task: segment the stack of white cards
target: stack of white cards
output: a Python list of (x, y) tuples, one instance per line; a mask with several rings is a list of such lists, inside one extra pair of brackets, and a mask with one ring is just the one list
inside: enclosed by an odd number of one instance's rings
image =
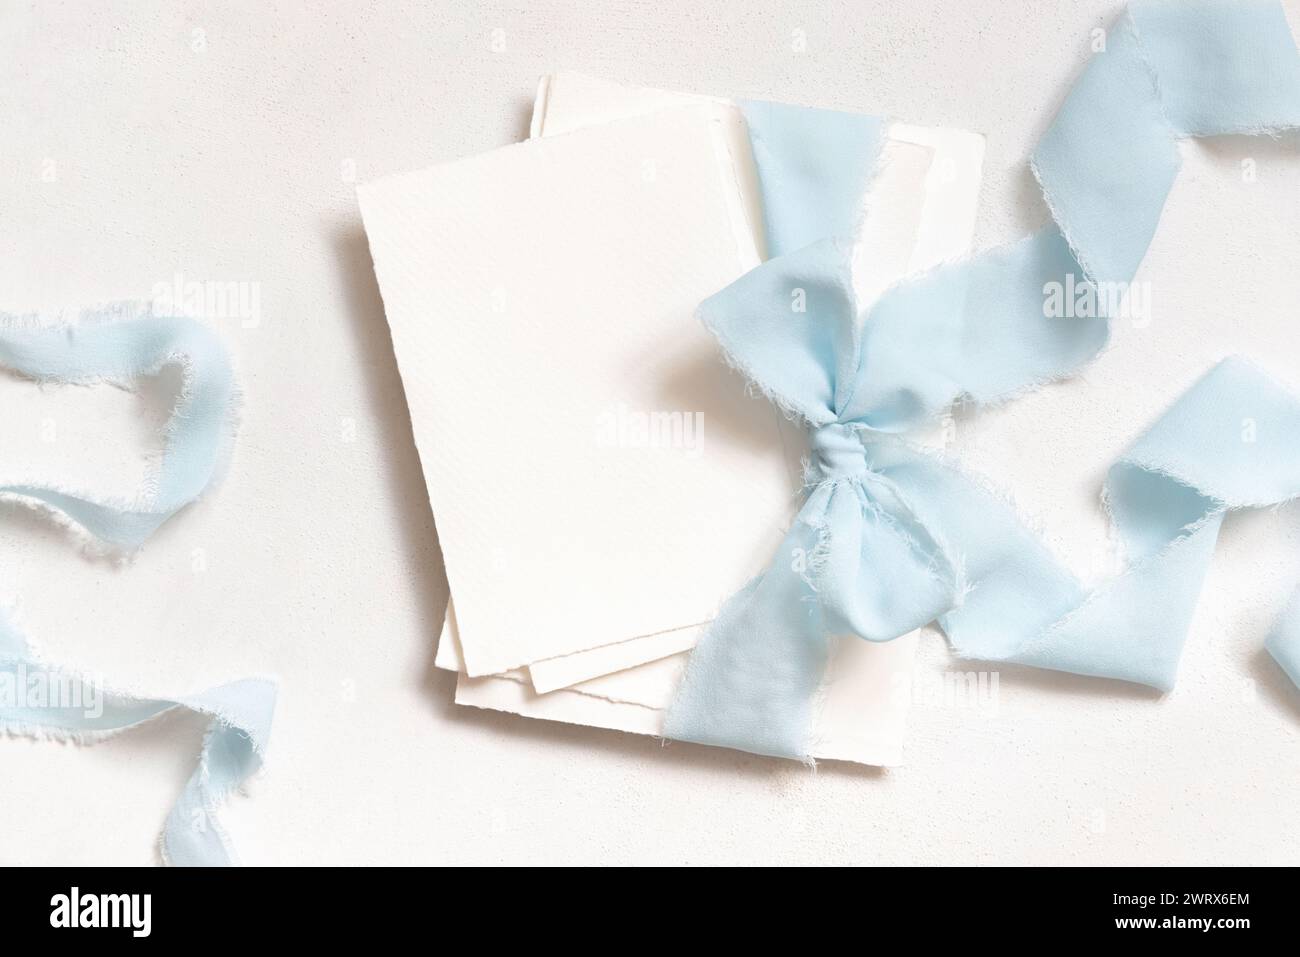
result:
[[(457, 703), (656, 736), (691, 648), (724, 601), (767, 564), (799, 504), (804, 435), (728, 366), (694, 313), (697, 305), (763, 260), (762, 206), (743, 116), (730, 101), (625, 87), (569, 73), (541, 81), (528, 142), (362, 186), (359, 196), (445, 560), (451, 598), (437, 653), (437, 665), (458, 672)], [(902, 276), (966, 254), (974, 225), (984, 140), (973, 133), (892, 124), (864, 209), (859, 293), (865, 303)], [(816, 706), (813, 756), (884, 766), (900, 762), (916, 635), (885, 644), (841, 640)]]

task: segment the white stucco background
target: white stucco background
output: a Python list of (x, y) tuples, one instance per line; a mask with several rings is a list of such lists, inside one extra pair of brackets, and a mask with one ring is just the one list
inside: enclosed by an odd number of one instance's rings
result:
[[(246, 863), (1295, 863), (1300, 857), (1300, 696), (1261, 652), (1262, 639), (1300, 571), (1300, 511), (1291, 507), (1229, 520), (1196, 617), (1176, 692), (1164, 697), (1116, 683), (1004, 668), (995, 709), (918, 703), (905, 767), (885, 772), (826, 764), (814, 773), (788, 762), (453, 707), (452, 676), (431, 667), (447, 592), (434, 529), (353, 191), (356, 182), (520, 140), (538, 75), (570, 68), (630, 83), (894, 114), (920, 124), (963, 126), (989, 135), (979, 245), (1012, 240), (1047, 219), (1024, 160), (1117, 4), (1052, 0), (615, 2), (435, 3), (418, 6), (327, 3), (6, 3), (0, 8), (0, 309), (146, 295), (173, 276), (258, 283), (261, 323), (212, 319), (233, 350), (246, 396), (236, 455), (222, 487), (173, 522), (127, 567), (85, 559), (65, 534), (8, 505), (0, 509), (0, 593), (48, 655), (141, 690), (174, 694), (252, 673), (277, 674), (283, 689), (267, 770), (225, 814)], [(1010, 490), (1070, 565), (1094, 576), (1106, 569), (1106, 524), (1096, 497), (1104, 468), (1141, 429), (1219, 357), (1241, 351), (1300, 389), (1300, 139), (1193, 142), (1139, 279), (1152, 283), (1154, 318), (1144, 328), (1120, 327), (1113, 347), (1080, 377), (997, 410), (958, 419), (954, 444), (970, 465)], [(0, 863), (153, 863), (161, 821), (195, 760), (202, 722), (179, 715), (90, 748), (0, 739)], [(139, 399), (107, 389), (43, 391), (6, 381), (0, 401), (0, 472), (132, 479), (151, 444)], [(923, 641), (922, 683), (961, 666), (932, 634)]]

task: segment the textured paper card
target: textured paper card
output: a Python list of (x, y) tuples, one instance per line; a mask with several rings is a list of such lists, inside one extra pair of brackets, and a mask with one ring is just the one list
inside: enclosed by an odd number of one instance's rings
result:
[[(743, 117), (733, 103), (719, 98), (624, 86), (573, 72), (543, 77), (539, 84), (530, 131), (532, 137), (553, 136), (668, 109), (694, 106), (707, 110), (720, 133), (713, 142), (724, 177), (730, 180), (725, 193), (738, 243), (744, 248), (754, 247), (761, 254), (763, 244), (762, 209), (755, 168)], [(697, 625), (612, 643), (531, 663), (527, 671), (536, 692), (545, 692), (574, 685), (594, 677), (614, 673), (692, 648), (702, 627)], [(443, 669), (465, 671), (454, 618), (454, 590), (435, 663)], [(801, 478), (800, 458), (805, 440), (802, 431), (777, 417), (777, 426), (782, 434), (782, 446), (794, 489)]]
[(699, 624), (762, 566), (792, 511), (794, 490), (772, 409), (723, 366), (716, 345), (692, 316), (699, 301), (758, 263), (754, 248), (735, 227), (740, 199), (734, 178), (720, 160), (720, 123), (708, 107), (664, 111), (517, 146), (362, 186), (358, 193), (445, 557), (465, 669), (472, 675), (490, 674), (558, 655)]

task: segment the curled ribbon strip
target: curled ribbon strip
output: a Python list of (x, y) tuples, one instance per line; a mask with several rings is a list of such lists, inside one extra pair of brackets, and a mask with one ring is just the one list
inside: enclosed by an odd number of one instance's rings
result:
[[(852, 289), (850, 248), (827, 238), (765, 263), (704, 303), (699, 314), (733, 364), (774, 401), (813, 430), (808, 495), (772, 566), (729, 600), (695, 650), (665, 724), (665, 736), (781, 756), (807, 758), (810, 705), (834, 635), (889, 641), (937, 618), (958, 653), (1171, 688), (1197, 594), (1225, 511), (1279, 503), (1300, 494), (1300, 403), (1242, 360), (1225, 360), (1192, 389), (1110, 470), (1105, 493), (1130, 560), (1124, 574), (1089, 594), (995, 496), (899, 435), (934, 420), (955, 402), (987, 404), (1073, 373), (1104, 346), (1117, 303), (1105, 290), (1128, 287), (1145, 253), (1179, 165), (1178, 138), (1233, 133), (1268, 133), (1300, 126), (1300, 60), (1280, 6), (1271, 0), (1144, 0), (1131, 5), (1079, 79), (1030, 160), (1055, 222), (1037, 234), (893, 286), (861, 316)], [(765, 197), (824, 156), (773, 164), (758, 141), (797, 148), (798, 138), (773, 135), (781, 115), (768, 111), (753, 136)], [(1052, 284), (1091, 291), (1095, 316), (1065, 319), (1045, 317), (1044, 294)], [(1291, 612), (1267, 647), (1294, 678), (1300, 661), (1300, 612)], [(791, 291), (805, 291), (806, 313), (791, 312)], [(829, 209), (822, 218), (831, 236), (843, 214)], [(770, 236), (782, 222), (768, 218), (770, 248), (789, 248)], [(1254, 443), (1242, 439), (1244, 421), (1256, 422)]]
[[(199, 497), (214, 479), (232, 429), (235, 388), (229, 361), (219, 340), (203, 325), (188, 319), (151, 316), (148, 305), (124, 303), (83, 315), (77, 323), (52, 327), (35, 325), (31, 319), (8, 316), (0, 320), (0, 364), (40, 382), (87, 383), (106, 381), (129, 382), (178, 363), (184, 376), (181, 394), (166, 427), (164, 452), (153, 476), (136, 502), (111, 502), (56, 488), (26, 484), (0, 485), (0, 494), (36, 505), (78, 526), (107, 546), (135, 549), (175, 513)], [(13, 623), (0, 618), (0, 685), (12, 693), (0, 696), (0, 729), (12, 734), (94, 741), (181, 707), (211, 718), (196, 768), (166, 819), (161, 841), (164, 860), (177, 865), (230, 865), (235, 857), (215, 812), (231, 792), (261, 766), (276, 701), (276, 684), (262, 679), (241, 680), (177, 699), (156, 699), (103, 691), (77, 675), (41, 662)]]

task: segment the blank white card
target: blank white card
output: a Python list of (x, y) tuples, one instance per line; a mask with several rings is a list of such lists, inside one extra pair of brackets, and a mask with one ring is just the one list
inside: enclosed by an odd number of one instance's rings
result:
[(796, 484), (783, 451), (777, 414), (766, 400), (749, 395), (693, 314), (699, 303), (758, 263), (751, 236), (736, 227), (738, 194), (715, 111), (691, 105), (526, 143), (362, 186), (358, 193), (446, 563), (466, 672), (483, 676), (544, 659), (709, 621), (725, 599), (762, 568), (794, 511)]

